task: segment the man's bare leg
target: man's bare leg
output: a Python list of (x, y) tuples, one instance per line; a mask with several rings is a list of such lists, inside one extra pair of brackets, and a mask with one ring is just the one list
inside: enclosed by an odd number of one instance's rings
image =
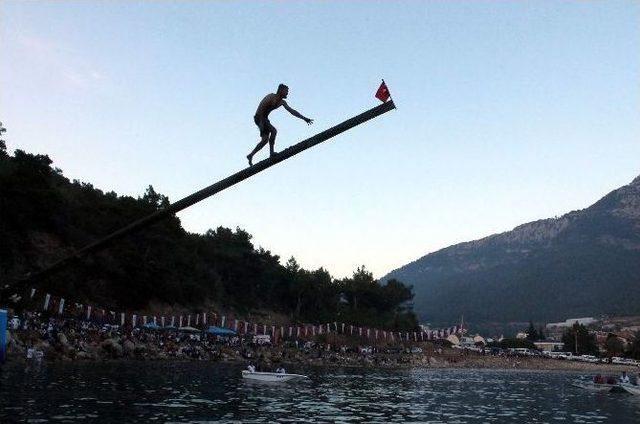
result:
[(270, 134), (269, 140), (270, 150), (270, 156), (273, 156), (275, 153), (274, 149), (275, 147), (275, 141), (277, 133), (277, 131), (274, 127)]
[(264, 136), (263, 136), (261, 140), (256, 146), (251, 153), (247, 155), (247, 158), (250, 166), (252, 166), (252, 159), (255, 154), (268, 143), (268, 134)]

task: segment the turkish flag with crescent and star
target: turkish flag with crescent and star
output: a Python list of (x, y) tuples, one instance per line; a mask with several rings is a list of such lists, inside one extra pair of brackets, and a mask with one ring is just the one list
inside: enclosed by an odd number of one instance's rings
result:
[(375, 95), (375, 97), (382, 101), (382, 102), (386, 102), (390, 97), (390, 93), (388, 89), (388, 88), (383, 80)]

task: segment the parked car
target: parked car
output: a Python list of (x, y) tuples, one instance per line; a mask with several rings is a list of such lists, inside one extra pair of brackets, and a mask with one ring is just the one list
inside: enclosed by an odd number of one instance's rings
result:
[(614, 357), (611, 358), (611, 363), (615, 364), (626, 365), (632, 365), (636, 366), (640, 364), (636, 361), (630, 358)]
[(558, 352), (557, 359), (568, 360), (572, 360), (573, 356), (574, 355), (570, 352)]
[(596, 363), (600, 362), (599, 358), (598, 358), (593, 355), (581, 355), (576, 357), (577, 360), (584, 362), (592, 363)]

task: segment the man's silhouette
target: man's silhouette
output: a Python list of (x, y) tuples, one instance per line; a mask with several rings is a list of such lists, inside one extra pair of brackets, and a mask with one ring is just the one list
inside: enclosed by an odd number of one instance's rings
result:
[(259, 104), (254, 118), (254, 122), (258, 127), (260, 132), (261, 140), (253, 150), (247, 157), (251, 167), (253, 156), (263, 147), (269, 142), (270, 148), (270, 156), (274, 155), (274, 148), (277, 131), (270, 122), (268, 118), (270, 112), (282, 106), (293, 115), (303, 120), (309, 125), (313, 123), (312, 119), (307, 118), (289, 106), (284, 100), (288, 94), (288, 88), (285, 84), (280, 84), (276, 93), (271, 93), (265, 96)]

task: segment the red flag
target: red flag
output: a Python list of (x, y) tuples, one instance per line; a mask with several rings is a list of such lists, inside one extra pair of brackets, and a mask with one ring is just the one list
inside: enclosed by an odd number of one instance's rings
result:
[(384, 81), (383, 80), (375, 95), (375, 97), (382, 101), (382, 102), (386, 102), (390, 97), (390, 93)]

